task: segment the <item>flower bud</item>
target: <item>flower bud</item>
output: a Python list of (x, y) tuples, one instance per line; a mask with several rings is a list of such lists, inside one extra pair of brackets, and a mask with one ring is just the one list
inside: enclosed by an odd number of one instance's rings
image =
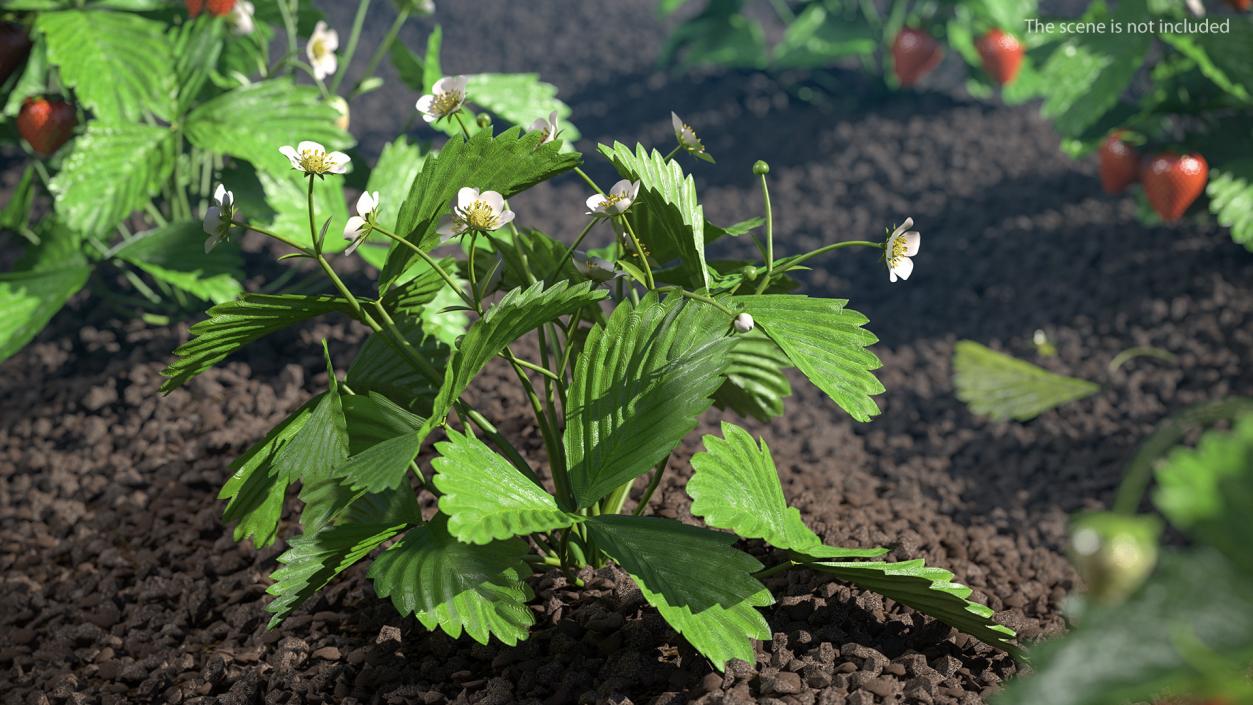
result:
[(733, 322), (733, 326), (738, 333), (747, 333), (753, 330), (755, 326), (754, 320), (751, 314), (745, 312), (737, 315)]
[(480, 113), (476, 119), (477, 125), (482, 129), (487, 129), (492, 125), (492, 121), (490, 116), (485, 113)]
[(744, 279), (745, 280), (751, 282), (756, 281), (759, 275), (759, 269), (755, 266), (749, 265), (742, 268), (741, 273)]
[(1106, 512), (1096, 512), (1079, 516), (1072, 524), (1069, 547), (1072, 561), (1087, 587), (1088, 594), (1096, 601), (1107, 603), (1118, 603), (1130, 596), (1144, 582), (1156, 563), (1158, 538), (1161, 531), (1161, 523), (1153, 516), (1127, 516)]
[(347, 131), (350, 125), (350, 112), (349, 105), (345, 99), (339, 96), (332, 96), (327, 103), (339, 113), (334, 124), (342, 130)]
[(765, 161), (759, 160), (753, 164), (753, 173), (756, 175), (765, 175), (769, 173), (770, 169), (769, 165)]

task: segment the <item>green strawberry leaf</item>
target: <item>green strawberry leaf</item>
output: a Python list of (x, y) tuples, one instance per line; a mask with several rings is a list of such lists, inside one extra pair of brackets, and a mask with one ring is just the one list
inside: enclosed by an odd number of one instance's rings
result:
[(701, 414), (712, 404), (711, 397), (721, 383), (734, 338), (728, 336), (730, 321), (716, 307), (672, 295), (661, 301), (651, 292), (634, 307), (622, 301), (604, 326), (594, 327), (577, 359), (567, 401), (564, 443), (569, 463), (569, 474), (577, 507), (586, 508), (617, 487), (642, 474), (668, 455), (681, 439), (694, 429)]
[(882, 362), (867, 348), (878, 341), (875, 335), (862, 327), (869, 321), (865, 316), (844, 306), (848, 301), (841, 299), (816, 299), (801, 295), (760, 295), (735, 297), (735, 301), (754, 317), (755, 321), (809, 380), (855, 419), (864, 422), (880, 412), (872, 397), (885, 389), (872, 373)]
[(439, 500), (440, 511), (448, 516), (448, 531), (460, 541), (478, 544), (567, 527), (578, 521), (581, 517), (561, 511), (553, 497), (544, 488), (525, 476), (508, 461), (474, 436), (449, 431), (447, 441), (435, 444), (440, 456), (431, 461), (437, 472), (433, 482), (442, 494)]
[(427, 629), (440, 628), (455, 639), (464, 632), (478, 643), (486, 644), (492, 635), (510, 647), (526, 637), (535, 617), (525, 604), (535, 596), (523, 579), (531, 573), (524, 560), (528, 548), (521, 540), (511, 539), (478, 546), (459, 542), (448, 532), (446, 516), (438, 513), (428, 524), (410, 529), (403, 538), (375, 559), (368, 574), (379, 597), (389, 597), (401, 615), (414, 614)]
[(1101, 387), (1088, 381), (1055, 374), (1029, 363), (995, 351), (973, 341), (957, 341), (953, 358), (954, 384), (958, 398), (965, 402), (973, 413), (997, 420), (1028, 421), (1046, 411), (1096, 393)]
[(732, 658), (754, 664), (755, 656), (752, 640), (770, 639), (772, 630), (757, 608), (773, 604), (773, 596), (752, 574), (762, 566), (755, 558), (733, 548), (736, 536), (687, 525), (665, 518), (616, 515), (603, 515), (587, 519), (585, 525), (590, 539), (625, 570), (639, 586), (645, 599), (659, 611), (669, 624), (721, 672)]

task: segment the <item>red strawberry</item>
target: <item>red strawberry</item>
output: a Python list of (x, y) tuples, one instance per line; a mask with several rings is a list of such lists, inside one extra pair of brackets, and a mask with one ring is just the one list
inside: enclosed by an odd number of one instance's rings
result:
[(905, 27), (896, 36), (891, 47), (894, 72), (901, 85), (907, 87), (912, 86), (933, 69), (940, 62), (943, 52), (941, 45), (927, 33), (921, 30)]
[(210, 14), (220, 17), (229, 14), (236, 4), (236, 0), (185, 0), (185, 2), (189, 15), (194, 18), (207, 8)]
[(24, 102), (17, 119), (18, 131), (35, 152), (42, 156), (48, 156), (54, 153), (69, 140), (76, 124), (76, 116), (74, 108), (60, 98), (29, 98)]
[(24, 63), (31, 49), (32, 44), (25, 26), (7, 22), (0, 22), (0, 82), (4, 82), (13, 74), (16, 69)]
[(1098, 151), (1099, 174), (1103, 189), (1110, 194), (1119, 194), (1138, 180), (1140, 169), (1140, 157), (1134, 148), (1122, 140), (1120, 131), (1113, 131), (1101, 145)]
[(986, 33), (976, 43), (977, 50), (981, 57), (985, 71), (1003, 87), (1013, 81), (1018, 74), (1024, 54), (1024, 47), (1016, 38), (999, 29), (994, 28)]
[(1179, 219), (1205, 188), (1208, 174), (1208, 165), (1202, 154), (1192, 153), (1180, 156), (1172, 153), (1163, 153), (1155, 156), (1145, 165), (1141, 177), (1146, 196), (1156, 212), (1166, 221), (1175, 221)]
[(1229, 0), (1229, 2), (1237, 11), (1247, 12), (1253, 4), (1253, 0)]

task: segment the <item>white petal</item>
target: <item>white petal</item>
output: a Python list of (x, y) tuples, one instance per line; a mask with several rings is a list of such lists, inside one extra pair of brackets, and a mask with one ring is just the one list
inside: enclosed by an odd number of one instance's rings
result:
[(902, 234), (906, 245), (905, 252), (906, 256), (911, 257), (915, 255), (919, 252), (921, 235), (918, 231), (912, 231)]
[(603, 209), (603, 203), (607, 200), (605, 196), (601, 194), (594, 194), (586, 199), (586, 205), (590, 212), (601, 212)]
[(500, 214), (504, 208), (504, 198), (500, 193), (493, 191), (487, 191), (480, 194), (479, 199), (489, 205), (493, 213)]
[(684, 124), (680, 117), (676, 113), (672, 111), (671, 115), (672, 117), (672, 125), (676, 135), (681, 135), (683, 130)]
[(611, 195), (620, 196), (625, 195), (629, 193), (632, 185), (631, 181), (627, 179), (624, 179), (617, 182), (611, 187), (610, 192)]
[(344, 255), (352, 255), (365, 240), (366, 238), (363, 236), (353, 240), (345, 250)]
[[(895, 266), (891, 268), (891, 273), (893, 277), (899, 276), (902, 279), (907, 280), (912, 273), (914, 268), (912, 260), (907, 258), (901, 258)], [(891, 281), (895, 281), (894, 277)]]
[(218, 235), (221, 225), (221, 210), (215, 206), (208, 208), (202, 224), (204, 232), (209, 235), (214, 236)]
[(640, 181), (632, 181), (628, 194), (631, 201), (634, 201), (638, 196), (639, 191), (641, 186)]
[(462, 210), (466, 209), (476, 200), (478, 200), (480, 193), (479, 189), (468, 187), (463, 187), (458, 191), (456, 205), (457, 209)]
[(437, 82), (433, 88), (434, 92), (454, 92), (464, 94), (468, 83), (468, 77), (461, 75), (446, 77)]
[(419, 111), (425, 113), (429, 113), (435, 99), (434, 95), (427, 94), (420, 97), (414, 107)]
[(355, 239), (360, 235), (366, 224), (365, 219), (359, 216), (353, 216), (349, 218), (344, 227), (343, 232), (345, 239), (351, 240)]
[(205, 240), (204, 249), (205, 254), (209, 254), (221, 240), (221, 236), (214, 234), (209, 237)]
[(913, 221), (912, 217), (907, 217), (891, 234), (889, 237), (890, 240), (898, 236), (913, 226)]
[(218, 184), (218, 185), (213, 194), (213, 200), (220, 205), (228, 195), (224, 184)]
[(427, 123), (433, 123), (438, 120), (440, 116), (437, 116), (431, 113), (427, 112), (422, 113), (423, 120)]
[(309, 152), (310, 151), (318, 153), (325, 153), (325, 148), (322, 144), (312, 141), (305, 140), (300, 142), (297, 146), (296, 151), (299, 153)]
[(329, 173), (340, 174), (347, 172), (347, 166), (351, 160), (349, 156), (342, 152), (336, 151), (328, 154), (326, 158), (330, 166)]
[(287, 157), (293, 168), (300, 170), (301, 166), (298, 154), (294, 148), (289, 145), (279, 148), (280, 153)]
[(356, 204), (356, 209), (358, 214), (363, 217), (373, 211), (377, 206), (377, 196), (373, 195), (368, 191), (362, 193)]
[(549, 124), (544, 118), (537, 118), (530, 126), (530, 131), (540, 132), (538, 131), (547, 132), (549, 129)]
[(515, 216), (514, 212), (510, 210), (503, 210), (498, 217), (498, 228), (506, 225), (513, 221)]

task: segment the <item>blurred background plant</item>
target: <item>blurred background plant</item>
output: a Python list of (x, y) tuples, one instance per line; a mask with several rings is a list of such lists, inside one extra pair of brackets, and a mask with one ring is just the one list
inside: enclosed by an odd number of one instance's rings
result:
[[(351, 109), (354, 100), (382, 86), (378, 69), (388, 60), (416, 99), (440, 78), (441, 33), (437, 24), (417, 52), (397, 41), (402, 28), (414, 18), (432, 13), (431, 2), (395, 0), (393, 21), (382, 41), (372, 47), (358, 46), (367, 17), (383, 3), (359, 2), (351, 28), (331, 29), (314, 3), (297, 0), (8, 0), (0, 5), (0, 142), (26, 161), (24, 171), (0, 213), (0, 249), (12, 270), (0, 276), (0, 362), (33, 338), (68, 300), (84, 287), (124, 313), (160, 323), (239, 296), (244, 273), (241, 251), (232, 244), (204, 253), (202, 220), (212, 205), (213, 184), (224, 183), (249, 221), (301, 242), (307, 240), (305, 187), (276, 147), (308, 139), (352, 154)], [(482, 74), (469, 77), (483, 121), (525, 124), (554, 112), (563, 120), (570, 110), (555, 97), (556, 89), (533, 74)], [(375, 170), (356, 168), (346, 181), (348, 188), (406, 194), (426, 151), (423, 142), (402, 135), (386, 146)], [(349, 219), (342, 179), (320, 181), (314, 196), (337, 230)], [(368, 261), (381, 265), (386, 249), (368, 244), (361, 250)], [(410, 115), (409, 130), (421, 124), (411, 104), (396, 107)], [(365, 62), (355, 81), (345, 80), (354, 61)], [(341, 251), (347, 243), (333, 237), (326, 248)], [(578, 136), (574, 126), (563, 123), (565, 135)], [(380, 216), (394, 223), (396, 212)]]

